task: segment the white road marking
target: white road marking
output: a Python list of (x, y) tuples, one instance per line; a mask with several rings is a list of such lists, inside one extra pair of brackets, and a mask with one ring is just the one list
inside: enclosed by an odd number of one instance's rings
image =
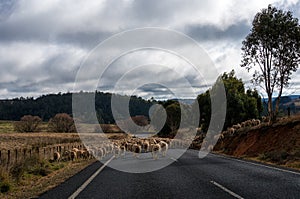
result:
[(245, 199), (242, 197), (230, 190), (225, 187), (214, 181), (210, 181), (211, 183), (220, 188), (224, 191), (228, 193), (236, 198), (241, 199)]
[(113, 160), (114, 156), (112, 156), (109, 160), (102, 165), (95, 173), (80, 186), (72, 195), (67, 198), (70, 199), (75, 199), (80, 193), (81, 192), (88, 186), (91, 182), (105, 167), (106, 166)]
[(169, 158), (172, 159), (174, 161), (178, 162), (178, 160), (172, 157)]
[(269, 166), (262, 164), (252, 162), (240, 160), (241, 159), (232, 158), (220, 155), (210, 153), (210, 155), (212, 155), (226, 159), (233, 160), (240, 162), (246, 163), (254, 165), (263, 167), (276, 170), (280, 171), (294, 174), (299, 175), (300, 175), (300, 173), (298, 172), (296, 172), (292, 171), (279, 168), (275, 167)]

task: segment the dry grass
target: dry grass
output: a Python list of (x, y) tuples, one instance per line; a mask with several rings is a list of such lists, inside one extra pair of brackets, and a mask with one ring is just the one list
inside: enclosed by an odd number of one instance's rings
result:
[(51, 145), (58, 144), (71, 143), (80, 142), (80, 139), (77, 133), (0, 133), (0, 139), (1, 141), (0, 146), (0, 150), (7, 149), (19, 149), (37, 147), (43, 147)]
[(54, 164), (64, 164), (63, 168), (57, 170), (53, 170), (50, 174), (46, 176), (32, 175), (25, 175), (19, 183), (11, 181), (11, 191), (7, 193), (0, 193), (0, 198), (6, 198), (10, 199), (21, 198), (35, 198), (39, 195), (48, 190), (60, 184), (83, 169), (87, 166), (96, 161), (94, 160), (81, 160), (79, 161), (71, 162), (57, 163)]

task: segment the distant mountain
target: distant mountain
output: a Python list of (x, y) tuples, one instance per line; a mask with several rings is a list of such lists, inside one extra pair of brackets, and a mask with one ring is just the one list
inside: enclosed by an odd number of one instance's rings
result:
[(181, 99), (183, 98), (179, 99), (175, 98), (174, 99), (170, 99), (172, 100), (180, 102), (184, 104), (186, 104), (190, 105), (194, 103), (195, 101), (195, 99)]
[[(296, 113), (300, 112), (300, 95), (291, 95), (289, 96), (282, 96), (280, 100), (279, 108), (279, 112), (281, 112), (284, 116), (285, 114), (286, 116), (288, 107), (290, 108), (291, 112), (292, 113)], [(267, 99), (263, 99), (265, 110), (267, 110)], [(275, 107), (276, 99), (277, 98), (272, 98), (273, 103), (273, 107)], [(266, 113), (267, 112), (263, 113), (266, 114)]]

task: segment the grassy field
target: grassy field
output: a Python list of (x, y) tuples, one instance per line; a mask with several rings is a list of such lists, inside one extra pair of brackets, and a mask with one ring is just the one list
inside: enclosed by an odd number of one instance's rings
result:
[[(43, 123), (41, 124), (38, 132), (30, 133), (17, 133), (14, 129), (14, 121), (0, 121), (0, 173), (0, 198), (29, 198), (37, 196), (43, 192), (61, 183), (65, 180), (78, 172), (96, 160), (92, 159), (87, 160), (79, 159), (75, 161), (57, 162), (53, 162), (53, 153), (59, 146), (64, 149), (76, 146), (84, 147), (81, 138), (94, 141), (101, 140), (105, 136), (106, 138), (113, 139), (125, 137), (115, 125), (105, 125), (105, 129), (112, 133), (102, 134), (87, 134), (79, 136), (77, 133), (56, 133), (48, 132), (47, 123)], [(87, 125), (83, 127), (89, 132), (93, 132), (96, 128), (95, 125)], [(10, 152), (10, 160), (8, 165), (8, 149)], [(18, 152), (18, 157), (16, 160), (15, 153)], [(36, 148), (39, 152), (35, 153)], [(30, 156), (28, 155), (30, 151)]]

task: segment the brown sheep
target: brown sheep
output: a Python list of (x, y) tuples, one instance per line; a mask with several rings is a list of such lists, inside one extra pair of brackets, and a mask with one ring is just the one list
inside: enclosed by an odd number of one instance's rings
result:
[(61, 156), (59, 152), (54, 152), (53, 156), (53, 160), (58, 162), (59, 161), (60, 161)]
[(70, 157), (71, 161), (73, 161), (77, 159), (77, 153), (74, 151), (70, 151)]
[(137, 144), (133, 144), (132, 148), (133, 152), (133, 155), (136, 157), (140, 156), (139, 155), (142, 151), (142, 147), (141, 146)]
[(142, 143), (141, 147), (142, 145), (142, 149), (144, 152), (148, 152), (149, 150), (149, 145), (150, 147), (149, 141), (146, 140), (143, 142)]

